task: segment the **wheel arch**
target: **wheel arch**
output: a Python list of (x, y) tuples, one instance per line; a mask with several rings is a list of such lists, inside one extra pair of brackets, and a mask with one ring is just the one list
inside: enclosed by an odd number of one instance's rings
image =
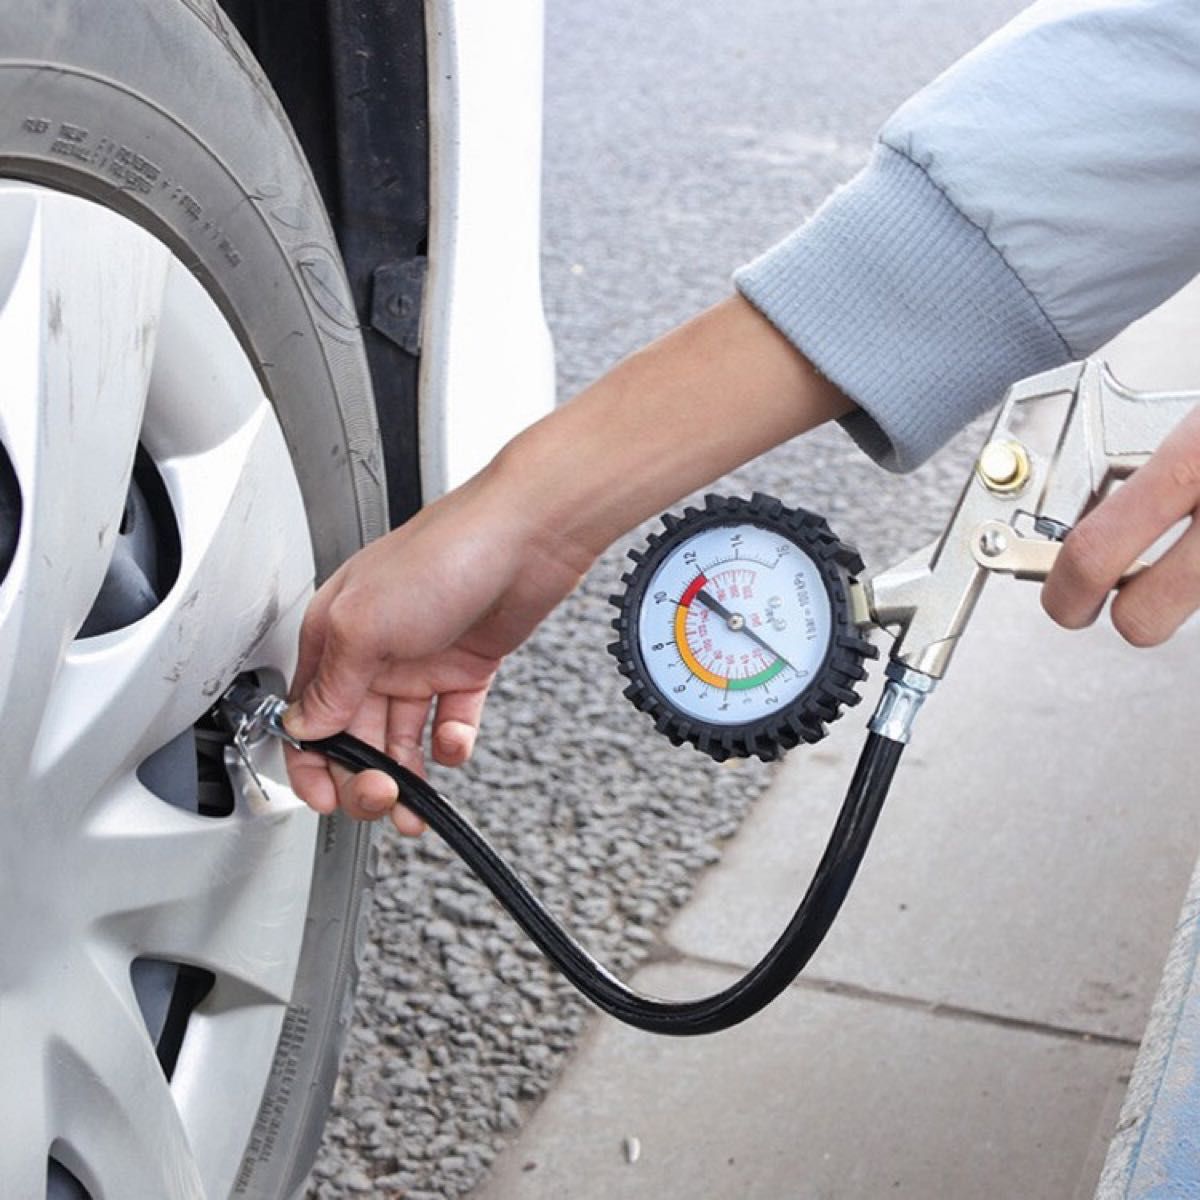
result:
[(434, 0), (424, 4), (394, 0), (333, 0), (297, 8), (286, 0), (223, 0), (223, 5), (255, 53), (283, 104), (314, 172), (343, 254), (371, 371), (386, 463), (391, 522), (398, 525), (420, 506), (479, 470), (508, 438), (550, 410), (554, 401), (554, 354), (542, 307), (540, 263), (542, 56), (543, 2), (526, 0), (499, 7)]

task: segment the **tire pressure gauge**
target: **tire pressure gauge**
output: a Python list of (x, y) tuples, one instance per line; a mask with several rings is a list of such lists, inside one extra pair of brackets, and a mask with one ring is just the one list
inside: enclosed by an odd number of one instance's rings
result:
[(624, 693), (676, 745), (688, 742), (717, 760), (755, 755), (768, 762), (799, 743), (820, 740), (843, 706), (859, 702), (853, 685), (865, 677), (863, 661), (877, 653), (856, 628), (850, 609), (849, 585), (864, 565), (854, 549), (838, 540), (821, 517), (757, 493), (748, 499), (707, 496), (704, 509), (663, 516), (664, 531), (651, 535), (646, 549), (629, 552), (635, 567), (622, 578), (626, 590), (611, 601), (620, 611), (613, 623), (619, 639), (609, 647), (630, 682)]

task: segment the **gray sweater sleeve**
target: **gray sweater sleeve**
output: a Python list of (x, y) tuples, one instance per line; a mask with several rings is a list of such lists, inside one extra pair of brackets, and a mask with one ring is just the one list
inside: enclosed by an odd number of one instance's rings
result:
[(869, 453), (890, 469), (911, 470), (970, 419), (995, 403), (1014, 380), (1091, 352), (1200, 272), (1200, 5), (1194, 0), (1042, 0), (902, 106), (886, 123), (869, 165), (796, 232), (734, 275), (737, 286), (812, 362), (860, 405), (844, 424)]

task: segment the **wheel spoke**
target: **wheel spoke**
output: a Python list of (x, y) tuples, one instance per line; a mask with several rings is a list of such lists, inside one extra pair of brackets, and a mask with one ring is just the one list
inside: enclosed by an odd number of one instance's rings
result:
[[(88, 613), (107, 570), (126, 499), (148, 385), (168, 259), (167, 250), (127, 222), (92, 205), (80, 220), (79, 202), (49, 195), (34, 202), (16, 272), (0, 313), (0, 351), (8, 376), (0, 397), (0, 432), (17, 474), (23, 502), (23, 532), (0, 598), (0, 717), (6, 732), (0, 748), (0, 776), (11, 778), (33, 738), (42, 709), (42, 698), (54, 681), (66, 649)], [(23, 211), (20, 205), (2, 205), (4, 222), (11, 224)]]
[(262, 386), (228, 324), (197, 280), (175, 260), (167, 275), (162, 304), (162, 318), (142, 430), (143, 443), (155, 462), (200, 455), (219, 446), (249, 422), (265, 401)]
[(69, 1165), (96, 1195), (119, 1197), (152, 1197), (163, 1200), (203, 1200), (205, 1192), (181, 1117), (138, 1010), (131, 987), (122, 987), (123, 980), (109, 980), (94, 969), (87, 980), (77, 980), (71, 1019), (61, 1021), (50, 1060), (57, 1140), (69, 1150)]
[(213, 971), (218, 979), (212, 1006), (287, 1000), (291, 992), (306, 909), (317, 818), (283, 784), (268, 782), (269, 803), (252, 808), (244, 803), (228, 818), (206, 818), (166, 805), (132, 781), (104, 799), (82, 833), (81, 850), (96, 883), (89, 887), (89, 901), (100, 939), (135, 949), (137, 954), (195, 965)]
[[(235, 1196), (236, 1176), (247, 1141), (247, 1132), (253, 1129), (263, 1097), (261, 1087), (247, 1085), (249, 1080), (266, 1082), (285, 1021), (284, 1006), (243, 1005), (213, 1013), (210, 995), (193, 1013), (172, 1080), (172, 1090), (192, 1141), (210, 1196)], [(291, 1013), (292, 1043), (307, 1019), (306, 1009)], [(220, 1104), (213, 1104), (213, 1096), (222, 1098)]]
[(3, 1085), (0, 1089), (0, 1179), (4, 1180), (4, 1195), (42, 1197), (46, 1190), (47, 1160), (52, 1138), (49, 1130), (45, 1074), (46, 1064), (45, 1047), (39, 1019), (8, 1000), (0, 999), (0, 1060), (3, 1064)]
[(312, 563), (305, 544), (297, 545), (294, 535), (305, 519), (298, 488), (284, 486), (287, 457), (280, 433), (264, 401), (244, 427), (212, 451), (164, 463), (162, 473), (177, 504), (182, 550), (180, 577), (156, 610), (127, 628), (76, 643), (70, 650), (50, 698), (35, 763), (36, 774), (50, 781), (89, 778), (100, 784), (128, 770), (198, 720), (242, 669), (255, 665), (255, 653), (268, 635), (286, 633), (291, 644), (284, 652), (289, 665), (303, 605), (311, 589)]

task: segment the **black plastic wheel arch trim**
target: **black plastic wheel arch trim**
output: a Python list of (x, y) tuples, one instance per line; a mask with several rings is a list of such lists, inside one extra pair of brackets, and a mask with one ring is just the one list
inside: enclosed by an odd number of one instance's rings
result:
[[(653, 719), (656, 728), (676, 746), (688, 743), (717, 760), (755, 756), (770, 762), (801, 743), (816, 743), (827, 734), (826, 724), (837, 719), (844, 706), (853, 706), (861, 700), (854, 686), (867, 677), (863, 660), (876, 658), (878, 652), (853, 622), (848, 588), (865, 567), (856, 549), (838, 539), (821, 515), (784, 505), (779, 499), (755, 492), (749, 499), (706, 494), (702, 510), (689, 506), (681, 515), (663, 514), (661, 531), (650, 534), (645, 548), (628, 551), (634, 567), (621, 577), (626, 590), (609, 598), (619, 613), (612, 623), (618, 638), (607, 647), (629, 682), (623, 695)], [(641, 604), (659, 566), (683, 537), (693, 536), (705, 530), (735, 523), (756, 525), (784, 535), (814, 562), (829, 599), (832, 620), (830, 642), (825, 658), (805, 690), (776, 713), (742, 725), (720, 726), (683, 714), (653, 685), (643, 661), (636, 628)]]
[(791, 984), (823, 940), (851, 886), (869, 842), (904, 746), (874, 733), (869, 733), (829, 842), (799, 906), (783, 933), (763, 958), (733, 985), (708, 997), (684, 1002), (667, 1002), (633, 992), (587, 952), (545, 908), (478, 830), (426, 781), (352, 735), (345, 733), (300, 744), (303, 749), (317, 752), (353, 771), (382, 770), (398, 783), (401, 801), (447, 842), (553, 964), (587, 998), (604, 1011), (630, 1025), (657, 1034), (687, 1036), (718, 1032), (753, 1016)]

